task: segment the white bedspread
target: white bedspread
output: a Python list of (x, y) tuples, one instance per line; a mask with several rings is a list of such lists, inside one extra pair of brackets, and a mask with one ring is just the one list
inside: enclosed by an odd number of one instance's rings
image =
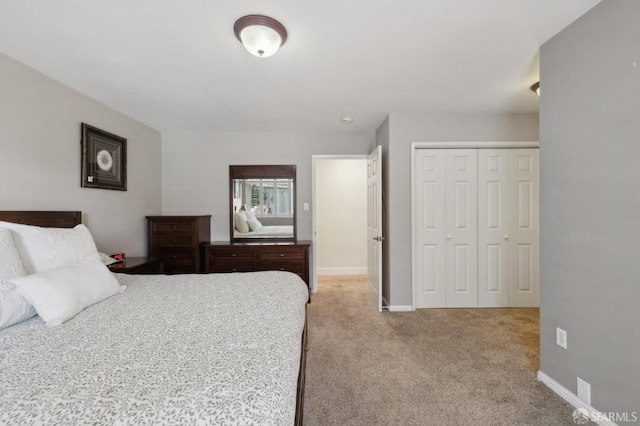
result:
[(245, 233), (238, 232), (236, 229), (234, 232), (234, 237), (237, 238), (293, 238), (293, 225), (283, 225), (281, 226), (264, 226), (256, 231), (252, 231)]
[(261, 273), (155, 276), (115, 275), (128, 288), (125, 292), (90, 307), (60, 327), (48, 328), (39, 317), (0, 331), (0, 425), (85, 425), (169, 425), (224, 424), (290, 425), (294, 423), (296, 391), (301, 340), (307, 297), (307, 287), (297, 275), (284, 272), (259, 272)]

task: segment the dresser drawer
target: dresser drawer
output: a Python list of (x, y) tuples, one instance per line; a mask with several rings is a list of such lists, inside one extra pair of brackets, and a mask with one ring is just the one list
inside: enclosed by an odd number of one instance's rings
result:
[(284, 261), (274, 261), (266, 262), (258, 262), (257, 266), (257, 270), (262, 271), (275, 270), (292, 272), (300, 275), (305, 272), (305, 266), (304, 262)]
[(153, 234), (183, 234), (192, 235), (194, 232), (194, 222), (178, 221), (169, 221), (165, 222), (154, 222), (152, 225), (152, 230)]
[(193, 272), (195, 264), (194, 254), (192, 250), (186, 249), (157, 249), (153, 252), (155, 257), (164, 259), (165, 273), (186, 273)]
[(194, 245), (193, 237), (189, 235), (161, 235), (153, 238), (153, 243), (155, 247), (159, 248), (182, 247), (193, 247)]
[(194, 256), (193, 250), (187, 249), (155, 249), (152, 253), (153, 258), (158, 259), (163, 259), (164, 268), (164, 272), (169, 274), (176, 273), (193, 273), (196, 263)]
[(254, 263), (252, 260), (246, 260), (244, 261), (240, 260), (213, 259), (210, 265), (210, 270), (213, 272), (250, 272), (255, 270)]
[(155, 258), (159, 258), (164, 259), (168, 261), (175, 261), (179, 260), (184, 261), (186, 260), (193, 263), (194, 257), (194, 250), (187, 248), (182, 249), (168, 248), (165, 249), (161, 248), (157, 248), (152, 251), (152, 256)]
[(304, 260), (306, 256), (305, 255), (305, 251), (303, 248), (293, 247), (271, 247), (266, 250), (261, 250), (257, 253), (259, 261), (266, 261), (289, 260)]
[(215, 259), (242, 259), (251, 260), (255, 259), (255, 251), (253, 248), (241, 247), (215, 247), (208, 249), (211, 256)]

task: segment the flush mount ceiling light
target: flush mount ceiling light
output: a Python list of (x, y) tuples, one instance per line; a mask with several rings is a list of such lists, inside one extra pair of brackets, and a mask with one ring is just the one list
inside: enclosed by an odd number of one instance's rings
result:
[(234, 25), (234, 30), (236, 37), (240, 40), (247, 51), (256, 56), (264, 58), (274, 55), (287, 39), (287, 32), (284, 26), (277, 21), (269, 17), (260, 15), (247, 15), (237, 20)]
[(531, 86), (531, 90), (537, 94), (539, 97), (540, 95), (540, 82), (536, 82)]
[(349, 116), (345, 116), (341, 118), (341, 122), (344, 124), (349, 124), (353, 122), (353, 118)]

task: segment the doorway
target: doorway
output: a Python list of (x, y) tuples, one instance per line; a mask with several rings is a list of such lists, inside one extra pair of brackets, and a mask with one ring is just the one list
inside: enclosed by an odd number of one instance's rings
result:
[(325, 155), (312, 157), (312, 181), (313, 194), (312, 223), (313, 227), (312, 272), (312, 292), (317, 292), (317, 277), (335, 275), (367, 275), (367, 157), (363, 155)]

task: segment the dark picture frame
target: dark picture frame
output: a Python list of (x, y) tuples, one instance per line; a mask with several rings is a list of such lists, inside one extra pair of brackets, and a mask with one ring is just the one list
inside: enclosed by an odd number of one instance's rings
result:
[(81, 187), (109, 189), (127, 191), (127, 139), (118, 136), (82, 122), (81, 126), (82, 136), (81, 142), (82, 152), (82, 166)]

